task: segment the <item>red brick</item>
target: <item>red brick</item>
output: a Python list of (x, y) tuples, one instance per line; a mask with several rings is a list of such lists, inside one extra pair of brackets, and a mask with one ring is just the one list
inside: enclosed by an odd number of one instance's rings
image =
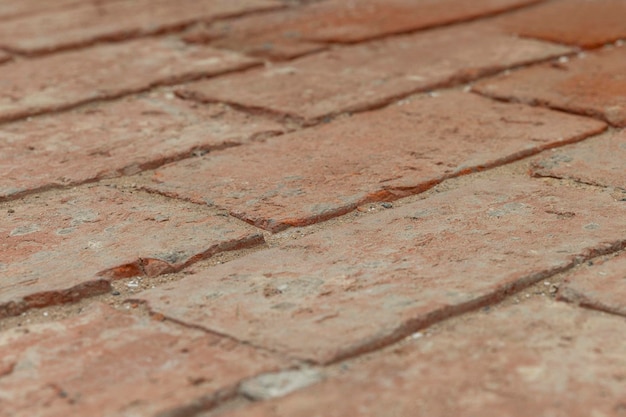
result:
[(48, 111), (54, 111), (91, 101), (116, 97), (145, 90), (156, 85), (175, 83), (208, 75), (214, 75), (251, 66), (255, 60), (232, 53), (209, 48), (185, 47), (173, 40), (161, 39), (142, 39), (119, 44), (103, 45), (84, 50), (61, 53), (41, 58), (18, 61), (0, 66), (0, 85), (4, 86), (0, 104), (0, 120), (5, 121)]
[(588, 267), (584, 267), (566, 278), (566, 282), (561, 288), (558, 294), (559, 298), (565, 300), (577, 303), (592, 308), (626, 316), (626, 254), (622, 254), (614, 258)]
[(160, 33), (170, 30), (180, 28), (197, 21), (204, 21), (254, 11), (279, 7), (281, 3), (274, 0), (181, 0), (174, 2), (167, 0), (134, 0), (126, 1), (89, 2), (76, 7), (18, 18), (4, 23), (0, 28), (0, 46), (22, 53), (30, 54), (53, 51), (58, 49), (89, 44), (99, 40), (115, 40), (138, 36)]
[(306, 360), (327, 363), (393, 342), (431, 323), (485, 304), (524, 286), (571, 267), (583, 259), (605, 251), (626, 247), (626, 205), (614, 201), (608, 191), (594, 192), (563, 186), (554, 186), (542, 180), (522, 178), (504, 178), (495, 172), (491, 179), (478, 180), (452, 191), (443, 191), (428, 198), (304, 237), (198, 273), (171, 284), (138, 294), (138, 298), (147, 301), (150, 309), (176, 320), (205, 328)]
[(475, 90), (492, 97), (548, 106), (567, 111), (601, 118), (616, 126), (626, 126), (626, 78), (624, 70), (626, 66), (626, 48), (617, 47), (588, 54), (582, 58), (566, 63), (559, 63), (534, 67), (478, 83)]
[(9, 330), (0, 334), (0, 369), (4, 366), (9, 371), (0, 378), (0, 416), (22, 417), (35, 415), (43, 417), (80, 416), (131, 416), (184, 415), (213, 406), (219, 400), (233, 394), (240, 380), (264, 372), (274, 370), (280, 366), (279, 359), (213, 335), (165, 322), (159, 322), (122, 313), (102, 304), (94, 304), (79, 316), (62, 321)]
[(11, 59), (11, 55), (7, 53), (4, 51), (0, 50), (0, 63), (3, 63)]
[(79, 187), (60, 193), (31, 197), (4, 205), (0, 230), (0, 271), (2, 284), (0, 288), (0, 317), (16, 314), (29, 308), (74, 301), (83, 297), (109, 291), (111, 280), (135, 276), (149, 277), (178, 270), (196, 261), (226, 250), (262, 243), (262, 236), (246, 225), (197, 206), (152, 197), (137, 193), (124, 192), (105, 186)]
[(462, 0), (420, 1), (408, 0), (361, 0), (357, 2), (341, 0), (328, 0), (268, 14), (246, 16), (235, 20), (216, 22), (199, 33), (195, 33), (191, 38), (197, 41), (214, 41), (216, 45), (242, 51), (256, 55), (278, 58), (290, 58), (322, 48), (329, 42), (353, 43), (393, 34), (402, 33), (474, 18), (534, 3), (539, 0), (475, 0), (470, 2)]
[(134, 174), (144, 169), (158, 166), (166, 162), (188, 156), (197, 151), (201, 152), (234, 145), (245, 142), (251, 138), (281, 132), (282, 128), (276, 123), (240, 113), (222, 105), (202, 106), (173, 98), (168, 99), (157, 93), (140, 98), (131, 98), (112, 103), (108, 102), (91, 105), (73, 111), (30, 119), (3, 125), (0, 135), (3, 145), (0, 161), (4, 174), (0, 180), (0, 198), (14, 197), (20, 194), (57, 186), (73, 185), (103, 178)]
[(405, 103), (382, 110), (358, 115), (306, 130), (256, 143), (165, 166), (154, 173), (145, 184), (148, 189), (196, 202), (213, 204), (229, 210), (233, 215), (264, 229), (276, 231), (289, 227), (310, 224), (349, 212), (363, 202), (391, 200), (426, 190), (443, 179), (511, 161), (544, 149), (580, 139), (603, 130), (604, 124), (596, 121), (525, 106), (499, 103), (475, 95), (455, 92), (432, 98), (422, 96)]
[(245, 16), (236, 20), (217, 22), (190, 37), (196, 41), (212, 41), (217, 45), (257, 55), (281, 59), (293, 57), (321, 49), (329, 42), (353, 43), (393, 34), (402, 33), (474, 18), (538, 2), (535, 0), (480, 0), (469, 2), (461, 0), (447, 0), (435, 2), (417, 2), (410, 0), (362, 0), (357, 3), (343, 0), (330, 0), (267, 14)]
[(534, 160), (531, 167), (532, 174), (536, 176), (542, 176), (573, 179), (584, 183), (596, 185), (618, 187), (626, 191), (626, 131), (618, 131), (591, 138), (579, 144), (567, 146), (554, 151), (550, 156), (543, 156)]
[(624, 394), (624, 379), (626, 375), (626, 346), (623, 342), (626, 323), (623, 319), (572, 308), (560, 303), (533, 301), (520, 305), (504, 308), (447, 326), (443, 329), (367, 359), (346, 364), (323, 383), (283, 398), (259, 403), (235, 412), (225, 413), (223, 417), (341, 417), (345, 416), (376, 417), (404, 416), (419, 417), (479, 416), (494, 417), (552, 416), (556, 417), (621, 416), (626, 405)]
[[(39, 13), (51, 10), (58, 9), (78, 4), (82, 0), (47, 0), (43, 2), (40, 0), (22, 0), (18, 1), (4, 1), (0, 3), (0, 19), (3, 20), (19, 16)], [(113, 0), (104, 0), (105, 1), (115, 1)], [(103, 0), (97, 0), (102, 3)]]
[(362, 110), (383, 104), (416, 91), (421, 91), (469, 80), (513, 66), (544, 59), (568, 52), (567, 48), (531, 40), (518, 39), (473, 25), (466, 27), (447, 28), (419, 34), (399, 37), (356, 46), (338, 48), (283, 64), (222, 78), (218, 80), (202, 81), (185, 87), (180, 93), (204, 101), (225, 101), (255, 108), (259, 108), (304, 119), (309, 122), (342, 112)]
[(505, 15), (497, 20), (505, 28), (525, 37), (532, 37), (554, 42), (580, 46), (586, 48), (592, 48), (621, 39), (626, 38), (626, 3), (622, 0), (562, 0), (542, 3), (534, 7)]

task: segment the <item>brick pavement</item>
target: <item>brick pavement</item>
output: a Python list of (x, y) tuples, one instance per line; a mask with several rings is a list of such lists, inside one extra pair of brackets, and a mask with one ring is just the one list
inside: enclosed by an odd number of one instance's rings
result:
[(88, 0), (0, 1), (0, 308), (0, 416), (449, 416), (626, 416), (626, 151), (625, 6), (622, 0), (318, 0), (304, 1), (270, 0)]

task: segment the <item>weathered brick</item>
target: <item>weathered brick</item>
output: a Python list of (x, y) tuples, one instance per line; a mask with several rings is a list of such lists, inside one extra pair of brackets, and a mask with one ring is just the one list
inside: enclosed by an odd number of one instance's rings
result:
[[(71, 6), (81, 2), (81, 0), (47, 0), (43, 2), (40, 0), (21, 0), (19, 1), (4, 1), (0, 2), (0, 20), (10, 19), (19, 16), (39, 13), (44, 12), (49, 10), (60, 9), (64, 7)], [(99, 2), (108, 1), (113, 1), (111, 0), (98, 0)]]
[(196, 21), (204, 21), (259, 10), (279, 7), (281, 3), (274, 0), (181, 0), (174, 2), (167, 0), (135, 0), (129, 1), (84, 2), (72, 8), (27, 16), (4, 22), (0, 27), (0, 46), (17, 52), (29, 54), (47, 52), (69, 47), (89, 44), (101, 40), (117, 40), (137, 36), (160, 33), (185, 26)]
[(626, 13), (626, 3), (622, 0), (562, 0), (542, 3), (534, 7), (507, 14), (497, 19), (501, 26), (518, 34), (525, 37), (532, 37), (554, 42), (575, 45), (587, 48), (592, 48), (621, 39), (626, 38), (626, 25), (624, 17)]
[(253, 228), (200, 207), (101, 186), (90, 186), (48, 195), (30, 197), (4, 205), (0, 230), (0, 317), (19, 313), (29, 308), (74, 301), (83, 297), (109, 291), (110, 280), (135, 276), (151, 276), (179, 270), (189, 264), (218, 252), (259, 243), (264, 239)]
[(442, 29), (354, 46), (337, 48), (280, 65), (276, 65), (215, 80), (203, 81), (186, 86), (179, 93), (203, 101), (222, 101), (271, 111), (304, 119), (308, 122), (339, 113), (366, 109), (383, 104), (411, 93), (466, 81), (510, 67), (566, 53), (568, 48), (532, 40), (519, 39), (485, 29), (476, 25)]
[(282, 127), (274, 122), (243, 114), (222, 105), (202, 106), (155, 93), (145, 97), (123, 99), (114, 103), (107, 102), (90, 105), (68, 112), (29, 119), (3, 125), (0, 134), (2, 145), (0, 164), (4, 173), (0, 181), (0, 199), (60, 185), (73, 185), (103, 178), (134, 174), (144, 169), (158, 166), (166, 162), (188, 156), (197, 151), (201, 152), (243, 143), (255, 137), (282, 132)]
[(551, 416), (555, 417), (620, 416), (625, 408), (624, 383), (626, 376), (626, 346), (623, 342), (626, 323), (623, 319), (572, 308), (562, 303), (530, 301), (525, 303), (478, 315), (407, 343), (401, 347), (383, 352), (368, 359), (346, 364), (324, 382), (283, 398), (259, 403), (235, 412), (227, 413), (223, 417), (321, 417), (359, 416), (364, 417), (424, 417), (473, 416), (496, 417)]
[(524, 69), (516, 72), (480, 82), (473, 88), (483, 94), (502, 99), (519, 101), (548, 106), (567, 111), (601, 118), (616, 126), (626, 126), (626, 77), (624, 69), (626, 65), (626, 47), (615, 47), (585, 55), (570, 62), (556, 63)]
[(391, 200), (426, 190), (443, 179), (511, 161), (547, 148), (578, 140), (604, 129), (606, 125), (597, 121), (526, 106), (499, 103), (476, 95), (454, 92), (435, 97), (417, 97), (401, 105), (395, 105), (383, 110), (361, 114), (317, 127), (256, 143), (165, 166), (150, 174), (145, 184), (148, 189), (200, 203), (214, 204), (227, 209), (234, 215), (257, 226), (271, 231), (318, 222), (350, 211), (363, 202)]
[(11, 59), (11, 55), (7, 53), (4, 51), (0, 50), (0, 63), (3, 63)]
[(626, 254), (622, 254), (616, 257), (600, 263), (595, 263), (591, 266), (583, 268), (567, 277), (565, 283), (560, 289), (558, 295), (560, 299), (577, 303), (592, 308), (626, 316)]
[(217, 45), (261, 56), (277, 58), (290, 58), (322, 48), (327, 42), (353, 43), (393, 34), (402, 33), (474, 18), (534, 3), (539, 0), (475, 0), (470, 2), (462, 0), (425, 1), (405, 0), (361, 0), (357, 3), (343, 0), (328, 0), (290, 9), (282, 10), (268, 14), (245, 16), (236, 20), (215, 22), (203, 30), (194, 33), (186, 39), (198, 42), (213, 42)]
[(177, 41), (168, 39), (143, 39), (117, 44), (100, 45), (89, 49), (61, 53), (46, 57), (16, 61), (0, 66), (0, 84), (3, 93), (0, 99), (0, 120), (5, 121), (48, 111), (59, 110), (90, 101), (117, 97), (134, 92), (142, 91), (156, 85), (174, 83), (251, 66), (257, 61), (230, 52), (220, 51), (206, 47), (186, 47)]
[(165, 322), (159, 322), (122, 313), (102, 304), (94, 304), (79, 316), (62, 321), (14, 329), (0, 333), (0, 370), (4, 369), (0, 379), (0, 416), (23, 417), (36, 415), (41, 417), (82, 416), (140, 416), (184, 415), (210, 407), (234, 392), (239, 380), (264, 372), (275, 370), (281, 366), (279, 359), (213, 335)]
[[(533, 161), (531, 167), (532, 174), (536, 176), (542, 176), (572, 179), (594, 185), (618, 187), (626, 192), (626, 131), (608, 133), (590, 139), (575, 145), (571, 145), (555, 150), (548, 156), (541, 156)], [(626, 200), (626, 194), (622, 197)]]
[(607, 251), (626, 247), (626, 205), (613, 200), (608, 191), (591, 192), (574, 187), (552, 185), (543, 180), (523, 178), (504, 178), (496, 173), (489, 179), (478, 180), (455, 190), (443, 191), (428, 198), (304, 237), (198, 273), (171, 284), (138, 294), (138, 298), (146, 300), (151, 310), (180, 321), (212, 330), (314, 362), (326, 363), (372, 349), (403, 337), (430, 323), (480, 306), (514, 290), (571, 267), (585, 258)]

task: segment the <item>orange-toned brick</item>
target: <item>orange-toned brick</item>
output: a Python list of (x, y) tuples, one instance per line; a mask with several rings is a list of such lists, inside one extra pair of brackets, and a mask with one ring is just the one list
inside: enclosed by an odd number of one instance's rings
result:
[[(4, 1), (0, 2), (0, 20), (10, 19), (19, 16), (35, 14), (66, 7), (78, 4), (82, 0), (47, 0), (43, 2), (40, 0), (21, 0), (19, 1)], [(99, 2), (110, 1), (116, 1), (114, 0), (98, 0)]]
[(444, 179), (528, 156), (543, 149), (582, 139), (605, 128), (603, 123), (593, 120), (525, 106), (499, 103), (476, 95), (454, 92), (435, 97), (422, 96), (400, 105), (339, 120), (317, 127), (256, 143), (165, 166), (149, 176), (148, 189), (200, 203), (214, 204), (227, 209), (234, 215), (259, 227), (272, 231), (314, 223), (349, 212), (363, 202), (392, 200), (423, 191)]
[(524, 69), (510, 74), (480, 82), (475, 86), (475, 90), (492, 97), (547, 106), (567, 111), (601, 118), (616, 126), (626, 127), (626, 78), (624, 68), (626, 68), (626, 47), (617, 47), (586, 54), (577, 59)]
[(548, 184), (539, 179), (507, 178), (494, 174), (492, 178), (480, 180), (451, 191), (443, 191), (428, 198), (322, 231), (189, 276), (173, 284), (138, 294), (137, 298), (148, 302), (149, 308), (168, 317), (314, 362), (326, 363), (367, 351), (397, 340), (429, 324), (491, 302), (506, 294), (575, 265), (582, 259), (626, 246), (626, 205), (613, 199), (608, 191), (590, 191)]

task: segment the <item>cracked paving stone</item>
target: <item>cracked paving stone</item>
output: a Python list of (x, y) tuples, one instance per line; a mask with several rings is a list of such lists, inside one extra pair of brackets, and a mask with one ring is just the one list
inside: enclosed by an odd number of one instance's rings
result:
[(532, 67), (479, 82), (474, 86), (474, 90), (488, 96), (500, 99), (548, 106), (553, 108), (603, 119), (615, 126), (622, 127), (626, 126), (626, 57), (626, 47), (622, 46), (586, 53), (574, 59)]
[(584, 268), (569, 275), (561, 286), (558, 295), (559, 299), (565, 300), (595, 309), (626, 316), (626, 253), (600, 263), (595, 263), (588, 268)]
[(223, 417), (340, 417), (349, 416), (372, 417), (439, 417), (460, 416), (507, 417), (549, 416), (556, 417), (621, 416), (626, 408), (624, 381), (626, 377), (626, 345), (622, 337), (626, 332), (626, 319), (575, 308), (566, 304), (543, 300), (530, 300), (524, 303), (477, 315), (439, 330), (431, 335), (347, 364), (349, 371), (336, 370), (335, 377), (283, 398), (261, 402), (233, 412), (225, 413)]
[(517, 65), (543, 60), (569, 52), (569, 48), (540, 41), (519, 39), (474, 24), (465, 26), (440, 29), (411, 35), (397, 37), (355, 46), (341, 47), (281, 64), (216, 79), (189, 84), (179, 90), (180, 95), (202, 101), (223, 101), (293, 117), (311, 123), (322, 118), (344, 112), (365, 110), (415, 92), (475, 79)]
[(172, 39), (150, 38), (130, 41), (120, 44), (102, 44), (87, 49), (64, 52), (48, 56), (11, 62), (0, 66), (0, 84), (2, 91), (0, 98), (0, 121), (7, 121), (40, 113), (60, 110), (95, 100), (115, 98), (128, 94), (142, 91), (155, 86), (181, 82), (203, 76), (216, 75), (233, 70), (242, 69), (252, 66), (258, 61), (231, 52), (221, 51), (207, 47), (186, 46), (181, 42)]
[[(570, 145), (553, 150), (550, 156), (542, 156), (532, 160), (531, 171), (532, 175), (546, 177), (566, 178), (590, 184), (609, 187), (617, 187), (626, 192), (626, 131), (619, 131), (604, 134), (594, 138), (590, 138), (578, 144)], [(626, 193), (619, 198), (626, 200)]]
[(626, 247), (626, 205), (614, 201), (609, 192), (554, 185), (544, 180), (525, 178), (504, 178), (497, 174), (452, 191), (443, 191), (426, 199), (372, 215), (203, 271), (172, 284), (138, 294), (138, 299), (146, 301), (151, 310), (187, 324), (199, 326), (315, 363), (328, 363), (366, 351), (397, 340), (429, 324), (493, 301), (512, 291), (574, 266), (582, 259)]
[(4, 205), (3, 221), (0, 228), (0, 317), (19, 314), (26, 309), (75, 301), (81, 298), (110, 291), (110, 280), (138, 276), (150, 277), (176, 271), (196, 261), (220, 252), (261, 243), (264, 238), (252, 228), (236, 220), (221, 216), (215, 212), (189, 204), (157, 198), (140, 193), (124, 192), (104, 185), (77, 188), (48, 195), (38, 195)]
[(55, 51), (64, 48), (87, 45), (102, 40), (122, 40), (127, 38), (161, 33), (174, 29), (179, 29), (196, 21), (204, 21), (236, 15), (243, 13), (270, 9), (280, 7), (281, 3), (274, 0), (179, 0), (175, 2), (164, 0), (103, 1), (96, 2), (84, 2), (71, 8), (25, 16), (4, 22), (0, 27), (0, 46), (21, 53), (30, 54)]
[(291, 58), (324, 48), (327, 43), (350, 43), (361, 42), (378, 37), (407, 32), (474, 18), (538, 2), (535, 0), (474, 0), (470, 2), (463, 0), (418, 1), (414, 0), (359, 0), (358, 4), (352, 1), (335, 0), (307, 4), (300, 7), (280, 10), (272, 13), (251, 15), (232, 20), (215, 22), (188, 35), (187, 39), (193, 42), (206, 42), (219, 47), (223, 47), (259, 56), (282, 59)]
[(284, 129), (275, 122), (237, 112), (223, 105), (202, 106), (157, 93), (148, 96), (128, 98), (112, 103), (108, 102), (90, 105), (72, 111), (4, 124), (0, 131), (1, 152), (0, 157), (0, 169), (4, 174), (0, 180), (0, 199), (57, 186), (73, 185), (101, 179), (134, 174), (143, 170), (161, 165), (169, 161), (191, 156), (193, 152), (202, 152), (240, 144), (259, 136), (281, 133)]
[(581, 139), (604, 130), (605, 124), (598, 121), (527, 106), (500, 103), (472, 94), (453, 92), (434, 97), (421, 96), (383, 110), (365, 113), (309, 129), (193, 159), (167, 165), (144, 177), (143, 186), (150, 190), (200, 203), (207, 203), (228, 209), (233, 215), (266, 230), (277, 231), (293, 226), (301, 226), (341, 215), (366, 202), (395, 199), (426, 190), (443, 179), (490, 167), (533, 154), (541, 150)]
[(233, 395), (240, 380), (280, 369), (281, 361), (277, 358), (229, 340), (197, 330), (119, 312), (103, 304), (97, 303), (90, 306), (78, 316), (61, 321), (11, 329), (0, 334), (0, 416), (7, 417), (38, 416), (43, 417), (88, 416), (163, 416), (184, 415), (210, 408), (227, 396)]

